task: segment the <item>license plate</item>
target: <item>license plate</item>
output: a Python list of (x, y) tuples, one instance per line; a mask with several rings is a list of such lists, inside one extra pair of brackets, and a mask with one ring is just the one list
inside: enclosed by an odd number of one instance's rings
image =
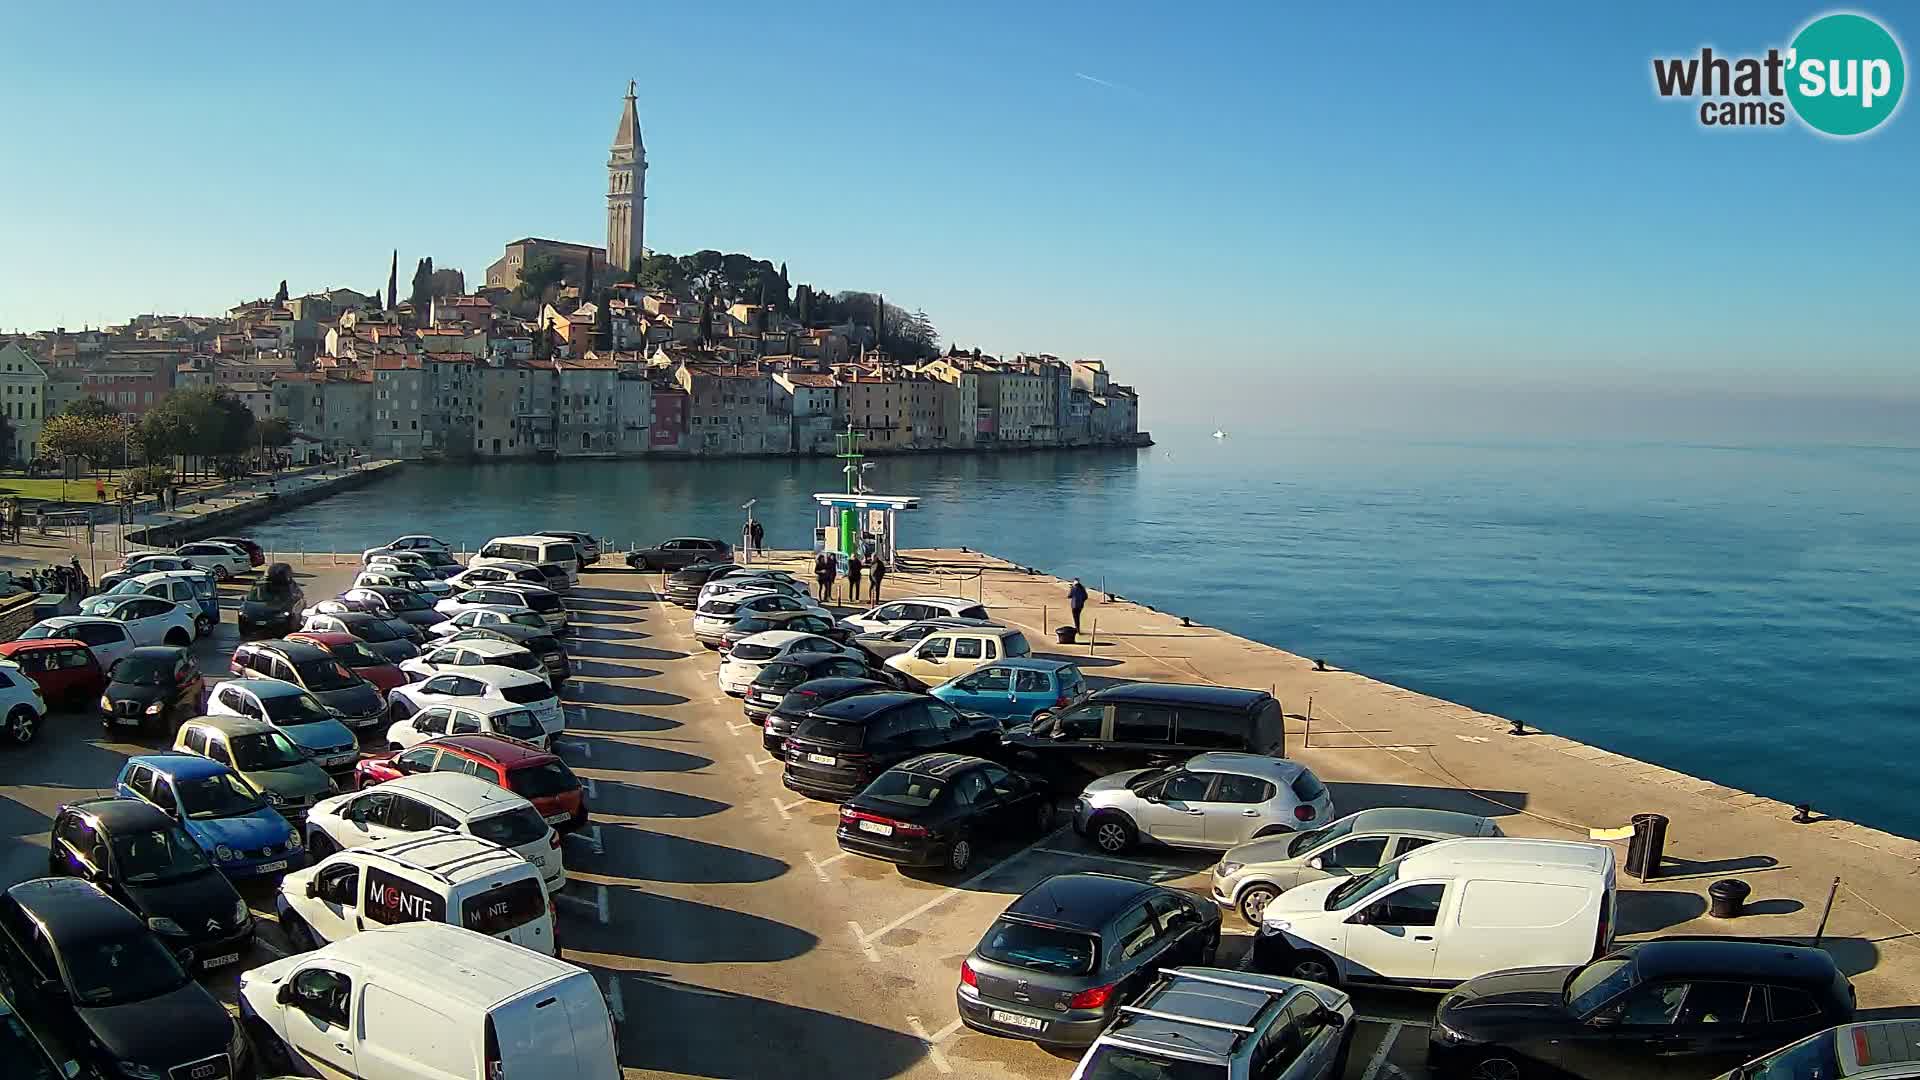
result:
[(256, 868), (256, 872), (263, 874), (286, 870), (290, 864), (287, 860), (278, 860), (268, 863), (262, 864)]
[(990, 1014), (991, 1019), (995, 1022), (1037, 1032), (1045, 1030), (1046, 1022), (1040, 1019), (1022, 1014), (998, 1010), (992, 1010)]
[(238, 962), (241, 954), (236, 952), (208, 958), (202, 962), (205, 968), (212, 968)]
[(564, 812), (554, 814), (545, 816), (543, 820), (550, 825), (557, 824), (569, 820), (572, 815)]
[(859, 829), (882, 836), (891, 836), (894, 830), (892, 826), (862, 819), (858, 824)]
[(141, 722), (141, 717), (115, 717), (114, 722), (117, 726), (138, 727)]
[(805, 758), (811, 762), (819, 764), (831, 766), (836, 764), (836, 760), (835, 756), (812, 753), (808, 753)]

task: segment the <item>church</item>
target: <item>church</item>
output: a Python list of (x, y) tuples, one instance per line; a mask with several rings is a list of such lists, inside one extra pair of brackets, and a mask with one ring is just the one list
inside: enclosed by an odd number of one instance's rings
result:
[(614, 272), (629, 268), (644, 251), (646, 155), (637, 113), (636, 84), (630, 81), (609, 153), (606, 201), (606, 240), (602, 248), (528, 236), (507, 244), (503, 256), (487, 268), (486, 286), (511, 289), (518, 287), (522, 268), (534, 258), (553, 257), (569, 266), (568, 283), (583, 284), (588, 280), (607, 282)]

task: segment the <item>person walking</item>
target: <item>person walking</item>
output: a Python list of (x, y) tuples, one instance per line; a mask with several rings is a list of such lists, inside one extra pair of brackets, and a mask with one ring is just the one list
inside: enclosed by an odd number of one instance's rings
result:
[(756, 519), (749, 524), (749, 535), (752, 552), (758, 552), (764, 551), (764, 528), (761, 522)]
[(1080, 631), (1082, 612), (1088, 598), (1088, 593), (1080, 579), (1076, 578), (1072, 580), (1068, 592), (1068, 599), (1071, 611), (1073, 628), (1076, 632)]
[(823, 550), (816, 557), (815, 574), (823, 604), (831, 603), (833, 586), (838, 566), (831, 551)]
[(861, 598), (861, 581), (864, 565), (860, 555), (856, 553), (850, 558), (847, 570), (847, 594), (849, 601), (857, 605)]
[(880, 604), (881, 596), (882, 581), (888, 570), (887, 564), (884, 560), (876, 558), (873, 562), (869, 571), (870, 583), (870, 603), (876, 605)]

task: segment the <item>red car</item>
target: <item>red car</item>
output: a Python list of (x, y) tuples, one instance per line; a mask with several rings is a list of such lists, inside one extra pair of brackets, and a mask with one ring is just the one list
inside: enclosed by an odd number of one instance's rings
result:
[(264, 565), (266, 561), (266, 552), (259, 544), (248, 538), (225, 536), (206, 537), (209, 541), (225, 543), (239, 547), (247, 553), (250, 565), (256, 567)]
[(531, 802), (548, 824), (563, 832), (580, 829), (588, 822), (588, 807), (582, 784), (558, 756), (514, 739), (484, 734), (442, 736), (401, 751), (365, 757), (355, 766), (355, 788), (359, 789), (410, 774), (434, 771), (460, 771), (503, 786)]
[(331, 657), (356, 675), (375, 686), (383, 695), (408, 682), (408, 676), (389, 660), (372, 651), (363, 641), (349, 633), (312, 631), (287, 634), (285, 640), (309, 644), (325, 650)]
[(0, 657), (13, 661), (38, 685), (42, 697), (51, 708), (76, 711), (93, 709), (107, 682), (103, 669), (86, 644), (77, 640), (52, 638), (14, 641), (0, 644)]

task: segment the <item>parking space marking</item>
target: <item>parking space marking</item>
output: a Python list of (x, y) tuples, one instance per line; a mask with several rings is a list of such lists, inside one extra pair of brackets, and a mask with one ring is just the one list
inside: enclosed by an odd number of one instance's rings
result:
[(957, 895), (967, 892), (979, 882), (1034, 852), (1045, 850), (1042, 845), (1053, 839), (1061, 831), (1056, 829), (1028, 846), (976, 874), (957, 885), (949, 888), (872, 933), (866, 933), (857, 922), (848, 922), (850, 927), (869, 960), (877, 964), (881, 958), (871, 946), (873, 942), (896, 930)]
[(939, 1049), (937, 1041), (930, 1037), (918, 1016), (908, 1016), (907, 1021), (914, 1034), (925, 1044), (927, 1057), (942, 1074), (951, 1074), (953, 1070)]
[(1361, 1080), (1374, 1080), (1381, 1070), (1399, 1037), (1402, 1027), (1400, 1022), (1391, 1022), (1387, 1032), (1362, 1074)]
[(597, 788), (593, 778), (582, 775), (578, 778), (588, 798), (597, 800)]
[(826, 872), (826, 867), (847, 857), (847, 853), (843, 851), (826, 859), (821, 859), (815, 856), (810, 850), (805, 853), (821, 883), (831, 883), (831, 878)]
[(1077, 859), (1084, 859), (1126, 866), (1153, 868), (1183, 874), (1198, 874), (1206, 871), (1204, 867), (1197, 869), (1175, 865), (1155, 862), (1151, 860), (1115, 857), (1084, 850), (1074, 850), (1051, 848), (1038, 849), (1043, 853)]
[(590, 742), (579, 739), (554, 739), (554, 743), (557, 747), (571, 751), (576, 751), (589, 759), (594, 755)]
[(749, 721), (745, 721), (737, 723), (729, 723), (728, 727), (730, 734), (738, 734), (740, 731), (751, 728), (756, 728), (759, 726)]
[(561, 834), (563, 840), (570, 839), (576, 840), (586, 844), (591, 852), (597, 855), (604, 854), (604, 848), (601, 838), (599, 825), (589, 825), (582, 829), (572, 832)]
[(779, 764), (779, 760), (765, 754), (758, 758), (751, 754), (744, 754), (743, 757), (758, 775), (763, 773), (765, 766)]
[(607, 888), (603, 885), (594, 885), (595, 893), (594, 899), (589, 899), (563, 891), (555, 895), (556, 900), (566, 900), (576, 904), (592, 908), (603, 925), (609, 923), (609, 896)]
[(617, 1022), (625, 1023), (625, 1014), (621, 981), (618, 974), (611, 974), (607, 994), (609, 1011)]
[(792, 811), (815, 801), (804, 797), (784, 804), (776, 797), (769, 797), (778, 812), (784, 820), (792, 820)]

